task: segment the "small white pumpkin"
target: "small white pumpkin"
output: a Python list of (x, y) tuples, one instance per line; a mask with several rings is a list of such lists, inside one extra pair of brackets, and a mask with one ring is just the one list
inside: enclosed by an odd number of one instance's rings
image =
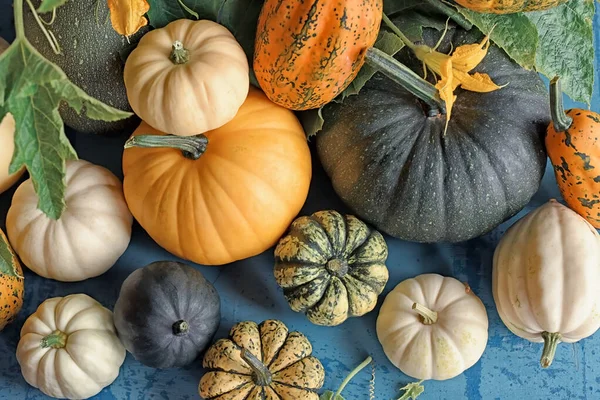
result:
[(52, 298), (43, 302), (34, 313), (28, 318), (23, 326), (16, 354), (23, 376), (27, 382), (49, 396), (57, 398), (79, 399), (88, 398), (95, 395), (115, 380), (124, 361), (126, 352), (115, 331), (112, 312), (105, 308), (92, 298), (84, 294), (76, 294), (63, 297)]
[(121, 181), (108, 170), (83, 160), (67, 161), (66, 170), (66, 209), (58, 220), (52, 220), (36, 207), (39, 201), (30, 178), (21, 184), (15, 193), (6, 220), (7, 232), (11, 245), (26, 266), (40, 276), (61, 281), (79, 281), (100, 275), (112, 267), (128, 246), (131, 237), (132, 217), (124, 198)]
[(559, 342), (573, 343), (591, 335), (600, 328), (600, 235), (587, 221), (575, 212), (552, 199), (517, 222), (505, 233), (495, 251), (493, 267), (493, 295), (499, 315), (506, 326), (515, 334), (532, 342), (545, 343), (540, 364), (546, 369), (552, 362)]
[(144, 35), (135, 49), (129, 56), (125, 64), (124, 79), (128, 98), (132, 108), (139, 117), (157, 130), (171, 134), (186, 136), (204, 133), (222, 126), (232, 120), (247, 97), (249, 90), (249, 67), (247, 57), (233, 35), (224, 26), (208, 20), (192, 21), (185, 18), (172, 22), (163, 28), (154, 30)]
[(453, 378), (472, 366), (480, 359), (486, 347), (488, 338), (488, 320), (486, 310), (482, 302), (467, 286), (456, 279), (435, 274), (425, 274), (401, 282), (388, 294), (381, 308), (377, 321), (377, 332), (378, 338), (388, 359), (405, 374), (414, 378), (424, 380), (444, 380)]
[[(21, 176), (25, 170), (25, 167), (13, 174), (9, 174), (9, 166), (13, 156), (14, 148), (15, 120), (9, 112), (0, 121), (0, 193), (2, 193), (12, 186)], [(0, 54), (8, 48), (9, 44), (4, 39), (0, 38)]]

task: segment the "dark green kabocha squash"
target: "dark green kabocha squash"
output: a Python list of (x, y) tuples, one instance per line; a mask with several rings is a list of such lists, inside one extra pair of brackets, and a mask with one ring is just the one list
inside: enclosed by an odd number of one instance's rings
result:
[(310, 216), (301, 216), (293, 222), (287, 235), (280, 240), (275, 251), (276, 262), (274, 270), (276, 281), (284, 290), (284, 294), (291, 308), (297, 312), (304, 312), (312, 323), (319, 325), (332, 326), (341, 324), (349, 317), (361, 316), (373, 310), (388, 280), (389, 274), (385, 264), (388, 254), (388, 248), (382, 235), (351, 215), (344, 216), (335, 211), (319, 211)]
[[(24, 15), (24, 22), (26, 37), (43, 56), (60, 67), (71, 81), (90, 95), (113, 107), (126, 111), (132, 111), (129, 105), (123, 80), (124, 56), (131, 47), (149, 29), (145, 27), (128, 39), (114, 31), (109, 16), (108, 4), (106, 0), (70, 0), (56, 10), (56, 16), (52, 24), (47, 27), (55, 36), (61, 48), (62, 54), (55, 54), (29, 8), (25, 6)], [(92, 120), (80, 115), (68, 106), (63, 105), (59, 108), (61, 116), (66, 125), (80, 132), (102, 134), (110, 134), (129, 133), (139, 125), (139, 117), (133, 116), (124, 120), (109, 122)], [(37, 9), (42, 0), (32, 0)], [(50, 13), (41, 15), (46, 20), (50, 20)]]
[[(455, 92), (458, 96), (445, 134), (445, 115), (432, 113), (427, 105), (381, 74), (371, 79), (358, 95), (349, 97), (341, 104), (332, 104), (324, 109), (325, 126), (317, 136), (317, 150), (324, 169), (331, 179), (336, 192), (355, 214), (384, 232), (405, 240), (421, 242), (458, 242), (477, 237), (491, 230), (521, 210), (538, 190), (546, 165), (546, 154), (543, 139), (545, 130), (550, 120), (547, 91), (537, 73), (522, 69), (496, 46), (491, 46), (485, 60), (473, 71), (487, 73), (496, 84), (508, 86), (490, 93), (476, 93), (459, 89)], [(453, 28), (445, 37), (438, 51), (448, 54), (452, 48), (481, 41), (481, 34)], [(419, 74), (423, 73), (422, 64), (405, 48), (396, 58)], [(441, 33), (425, 30), (425, 40), (429, 46), (435, 45)]]
[(114, 322), (120, 338), (128, 351), (141, 363), (154, 368), (182, 367), (193, 362), (208, 345), (218, 328), (220, 321), (220, 298), (214, 286), (197, 270), (183, 263), (162, 261), (153, 263), (130, 274), (123, 284), (114, 309)]

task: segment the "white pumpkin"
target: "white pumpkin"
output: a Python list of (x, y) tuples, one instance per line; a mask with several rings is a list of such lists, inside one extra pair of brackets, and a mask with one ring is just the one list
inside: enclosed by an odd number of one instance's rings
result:
[[(8, 113), (0, 121), (0, 193), (2, 193), (12, 186), (21, 176), (25, 170), (25, 167), (13, 174), (9, 174), (9, 166), (13, 156), (14, 148), (15, 121), (12, 115)], [(0, 38), (0, 54), (10, 46), (4, 39)]]
[(486, 347), (488, 338), (488, 320), (486, 310), (482, 302), (467, 286), (456, 279), (435, 274), (425, 274), (401, 282), (388, 294), (381, 308), (377, 321), (377, 336), (389, 360), (405, 374), (414, 378), (424, 380), (444, 380), (453, 378), (472, 366), (480, 359)]
[(61, 281), (79, 281), (100, 275), (112, 267), (128, 246), (131, 236), (132, 216), (127, 207), (119, 179), (106, 169), (83, 160), (67, 161), (66, 172), (66, 209), (58, 220), (51, 219), (37, 208), (38, 200), (31, 178), (22, 183), (15, 193), (7, 217), (6, 226), (10, 243), (25, 265), (38, 275)]
[(203, 133), (220, 127), (232, 120), (247, 97), (249, 90), (249, 68), (247, 56), (232, 34), (224, 26), (208, 20), (192, 21), (185, 18), (172, 22), (163, 28), (156, 29), (144, 35), (135, 49), (127, 59), (124, 71), (124, 81), (128, 98), (132, 108), (139, 117), (157, 130), (171, 134), (188, 136)]
[(115, 331), (112, 312), (105, 308), (92, 298), (84, 294), (75, 294), (64, 297), (51, 298), (43, 302), (38, 308), (26, 321), (22, 328), (16, 354), (23, 376), (27, 382), (49, 396), (57, 398), (82, 399), (94, 396), (116, 379), (126, 354), (125, 350)]
[(553, 199), (517, 222), (505, 233), (495, 251), (493, 267), (493, 295), (499, 315), (506, 326), (515, 334), (532, 342), (545, 343), (541, 359), (541, 367), (547, 367), (552, 363), (557, 345), (561, 342), (573, 343), (591, 335), (600, 328), (600, 235), (583, 217)]

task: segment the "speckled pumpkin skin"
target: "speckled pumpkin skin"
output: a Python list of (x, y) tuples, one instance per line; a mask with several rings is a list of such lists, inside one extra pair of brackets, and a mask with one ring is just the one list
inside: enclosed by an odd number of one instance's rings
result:
[(276, 262), (274, 272), (277, 283), (284, 289), (284, 294), (291, 308), (297, 312), (304, 312), (313, 324), (328, 326), (335, 326), (341, 324), (349, 317), (361, 316), (373, 310), (388, 280), (389, 274), (385, 264), (388, 254), (388, 248), (382, 235), (351, 215), (343, 216), (335, 211), (321, 211), (309, 216), (303, 216), (293, 222), (287, 235), (281, 239), (275, 251)]
[[(289, 332), (287, 327), (279, 320), (266, 320), (259, 325), (252, 321), (240, 322), (231, 329), (229, 339), (220, 339), (205, 353), (202, 367), (212, 370), (203, 376), (199, 385), (200, 396), (205, 399), (226, 400), (319, 400), (317, 392), (323, 385), (325, 376), (324, 368), (319, 360), (312, 356), (312, 345), (301, 332)], [(267, 386), (258, 386), (254, 382), (251, 370), (241, 356), (241, 348), (247, 349), (265, 365), (272, 374), (272, 382)]]
[(565, 3), (569, 0), (456, 0), (456, 2), (462, 6), (474, 11), (485, 13), (502, 14), (506, 14), (520, 12), (536, 11), (548, 9)]
[(562, 195), (569, 207), (582, 216), (596, 228), (600, 228), (600, 114), (591, 111), (579, 109), (568, 110), (566, 114), (574, 120), (571, 127), (564, 132), (556, 132), (553, 123), (549, 126), (545, 140), (548, 154), (554, 167), (556, 179)]
[(21, 266), (3, 231), (0, 229), (0, 330), (13, 321), (22, 307), (24, 295), (24, 280)]
[(381, 23), (383, 8), (383, 0), (314, 0), (296, 1), (266, 0), (260, 14), (255, 44), (254, 71), (259, 84), (272, 102), (293, 110), (305, 110), (319, 107), (331, 101), (352, 82), (365, 61), (365, 53), (376, 41)]

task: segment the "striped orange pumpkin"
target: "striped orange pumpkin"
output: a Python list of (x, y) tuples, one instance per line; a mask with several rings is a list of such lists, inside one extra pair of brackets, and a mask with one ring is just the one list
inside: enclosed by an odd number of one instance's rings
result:
[(457, 3), (464, 7), (477, 12), (499, 14), (506, 14), (520, 12), (536, 11), (548, 9), (565, 3), (569, 0), (456, 0)]
[(254, 64), (254, 71), (261, 87), (271, 101), (292, 110), (303, 110), (317, 108), (331, 101), (353, 81), (365, 61), (366, 50), (374, 45), (378, 35), (383, 13), (383, 0), (316, 0), (296, 1), (266, 0), (259, 18), (255, 45)]

